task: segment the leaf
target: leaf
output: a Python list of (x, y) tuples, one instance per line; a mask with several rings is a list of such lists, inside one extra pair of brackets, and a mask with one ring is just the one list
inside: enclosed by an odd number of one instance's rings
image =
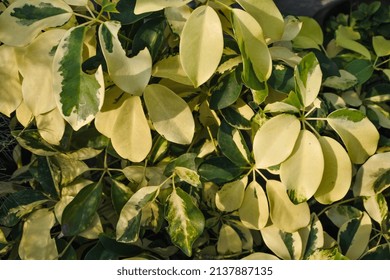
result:
[(390, 172), (390, 151), (385, 153), (375, 154), (366, 161), (359, 169), (356, 175), (354, 184), (353, 189), (354, 196), (373, 196), (382, 191), (390, 186), (389, 174)]
[(180, 248), (189, 258), (192, 254), (192, 247), (194, 242), (203, 232), (205, 224), (205, 220), (203, 214), (193, 202), (191, 196), (179, 188), (174, 188), (170, 196), (169, 195), (166, 215), (166, 219), (168, 222), (168, 233), (173, 244)]
[(22, 260), (52, 260), (58, 258), (58, 254), (56, 245), (55, 240), (51, 238), (50, 230), (54, 226), (55, 222), (55, 218), (53, 212), (46, 209), (39, 209), (34, 212), (28, 217), (23, 226), (23, 233), (22, 238), (20, 242), (18, 251), (19, 255)]
[(88, 0), (64, 0), (64, 2), (70, 5), (79, 6), (86, 6), (88, 2)]
[(321, 182), (314, 196), (317, 201), (323, 204), (329, 204), (341, 200), (347, 193), (351, 185), (352, 177), (352, 166), (350, 158), (344, 148), (335, 140), (329, 137), (322, 136), (318, 138), (324, 157), (324, 170)]
[(328, 249), (319, 249), (314, 252), (313, 253), (313, 254), (309, 256), (309, 260), (349, 260), (348, 258), (341, 254), (338, 248), (336, 247)]
[(159, 232), (164, 221), (164, 211), (163, 206), (155, 202), (152, 202), (142, 209), (141, 226), (147, 229), (149, 229), (156, 233), (158, 233)]
[[(0, 30), (0, 41), (8, 45), (21, 47), (25, 46), (33, 40), (41, 31), (51, 27), (61, 26), (69, 20), (73, 14), (72, 8), (61, 0), (19, 0), (10, 5), (0, 16), (0, 26), (2, 27)], [(18, 37), (14, 35), (18, 33)]]
[(312, 104), (317, 97), (321, 87), (322, 79), (322, 74), (320, 66), (318, 61), (314, 53), (310, 53), (302, 58), (302, 59), (295, 69), (294, 78), (295, 76), (296, 87), (298, 95), (303, 106), (306, 107)]
[(141, 216), (141, 212), (147, 205), (155, 200), (160, 190), (159, 186), (148, 186), (140, 189), (132, 196), (130, 198), (121, 210), (118, 222), (116, 226), (116, 240), (120, 242), (129, 243), (133, 242), (137, 240), (140, 228)]
[(213, 75), (217, 68), (221, 59), (223, 51), (223, 36), (221, 22), (216, 12), (209, 6), (200, 6), (193, 11), (185, 24), (181, 35), (180, 46), (180, 57), (183, 68), (189, 78), (193, 82), (194, 87), (198, 87), (204, 83)]
[(111, 186), (111, 197), (112, 203), (117, 214), (119, 215), (121, 211), (124, 206), (134, 193), (133, 192), (129, 187), (119, 181), (112, 178), (110, 178)]
[(124, 91), (131, 94), (141, 96), (151, 77), (152, 65), (152, 59), (148, 49), (146, 47), (135, 56), (131, 58), (127, 57), (124, 49), (122, 48), (121, 43), (118, 38), (118, 33), (121, 26), (119, 22), (113, 21), (107, 21), (99, 26), (99, 41), (101, 45), (103, 54), (107, 63), (108, 73), (115, 84)]
[[(25, 54), (19, 66), (19, 69), (23, 77), (22, 89), (23, 93), (23, 100), (35, 117), (53, 110), (56, 106), (53, 90), (53, 73), (51, 67), (53, 62), (54, 52), (53, 52), (66, 32), (64, 29), (52, 29), (43, 33), (32, 41), (30, 45), (27, 46)], [(45, 77), (45, 79), (37, 79), (37, 77)]]
[(65, 123), (58, 109), (56, 108), (44, 114), (35, 117), (37, 127), (39, 133), (45, 141), (52, 145), (56, 145), (59, 146), (65, 131)]
[(196, 171), (190, 169), (185, 167), (177, 166), (175, 168), (175, 174), (182, 180), (195, 187), (197, 187), (201, 185), (200, 177), (199, 176)]
[(290, 232), (285, 232), (281, 230), (274, 225), (270, 225), (260, 230), (264, 242), (268, 248), (280, 258), (286, 260), (296, 260), (300, 259), (302, 252), (302, 241), (300, 236), (298, 232), (288, 233)]
[(287, 188), (287, 192), (291, 200), (296, 204), (306, 201), (314, 195), (320, 184), (323, 176), (324, 166), (324, 158), (320, 144), (315, 135), (311, 132), (307, 130), (301, 130), (293, 150), (289, 158), (280, 164), (280, 175), (281, 181)]
[(244, 260), (279, 260), (279, 258), (271, 254), (259, 252), (255, 252), (257, 253), (253, 253), (241, 259)]
[(371, 104), (373, 105), (367, 105), (367, 108), (374, 113), (378, 120), (380, 126), (384, 128), (390, 129), (390, 112), (385, 109), (382, 107), (375, 104)]
[(216, 86), (212, 92), (210, 99), (210, 108), (214, 110), (221, 109), (225, 108), (235, 103), (240, 95), (242, 87), (241, 83), (237, 80), (237, 71), (233, 71), (222, 78)]
[(284, 22), (283, 17), (280, 12), (278, 8), (275, 4), (273, 0), (265, 0), (261, 1), (253, 0), (237, 0), (238, 3), (250, 14), (256, 19), (262, 28), (264, 32), (265, 37), (269, 38), (273, 41), (279, 41), (283, 35), (284, 27)]
[(299, 64), (301, 62), (302, 58), (300, 57), (289, 49), (290, 48), (278, 46), (274, 46), (274, 47), (269, 48), (270, 53), (273, 61), (278, 60), (285, 62), (287, 65), (293, 68)]
[(226, 224), (223, 224), (219, 232), (218, 240), (217, 245), (217, 251), (220, 255), (224, 255), (241, 253), (242, 249), (242, 242), (239, 236), (235, 230), (230, 226)]
[(241, 168), (230, 161), (230, 160), (224, 157), (214, 157), (206, 160), (200, 165), (198, 171), (201, 177), (205, 181), (209, 181), (213, 182), (217, 184), (223, 184), (233, 180), (237, 178), (241, 173)]
[(80, 175), (85, 172), (89, 169), (86, 163), (80, 160), (76, 160), (70, 157), (65, 154), (59, 154), (49, 157), (53, 167), (53, 170), (60, 179), (60, 186), (66, 186), (73, 181)]
[(245, 190), (244, 197), (241, 206), (238, 210), (240, 219), (244, 226), (250, 229), (259, 230), (265, 227), (268, 221), (269, 215), (269, 210), (267, 198), (265, 193), (262, 187), (256, 181), (252, 181)]
[(273, 180), (269, 180), (266, 186), (266, 190), (270, 208), (270, 217), (274, 225), (283, 231), (290, 232), (294, 232), (301, 228), (305, 227), (309, 224), (310, 220), (310, 211), (307, 203), (305, 202), (298, 204), (294, 204), (290, 199), (287, 194), (287, 189), (281, 182)]
[(297, 17), (302, 24), (300, 31), (293, 41), (293, 45), (295, 48), (308, 49), (312, 48), (320, 50), (319, 46), (323, 44), (323, 34), (322, 30), (320, 26), (316, 20), (312, 18), (303, 16)]
[(158, 133), (169, 141), (180, 144), (190, 144), (193, 138), (195, 127), (194, 120), (191, 111), (186, 102), (172, 91), (166, 87), (158, 84), (151, 84), (146, 87), (144, 95), (145, 103), (151, 120)]
[(342, 69), (338, 72), (340, 72), (340, 76), (333, 76), (329, 77), (323, 82), (323, 86), (341, 90), (346, 90), (358, 84), (358, 78), (353, 75), (347, 71)]
[(290, 15), (289, 15), (284, 18), (284, 30), (283, 35), (281, 39), (281, 41), (292, 41), (299, 33), (302, 27), (303, 23), (297, 17)]
[(153, 69), (152, 74), (154, 77), (165, 78), (175, 81), (182, 84), (188, 85), (192, 85), (192, 83), (185, 72), (181, 64), (180, 58), (179, 54), (174, 56), (170, 56), (159, 61), (153, 66)]
[(390, 40), (385, 39), (383, 36), (373, 36), (372, 38), (372, 42), (374, 50), (377, 56), (380, 57), (386, 56), (390, 55)]
[(375, 247), (367, 251), (360, 259), (363, 260), (386, 260), (390, 259), (390, 246), (387, 242), (387, 244), (383, 244)]
[(48, 158), (46, 157), (38, 157), (35, 166), (30, 166), (29, 170), (37, 181), (39, 182), (44, 192), (54, 198), (58, 198), (59, 196), (59, 188), (58, 183), (59, 183), (52, 170), (51, 164)]
[(349, 109), (346, 108), (337, 110), (328, 115), (327, 120), (329, 124), (339, 135), (346, 147), (352, 163), (361, 164), (365, 162), (368, 157), (375, 153), (379, 139), (379, 133), (375, 127), (363, 113), (357, 110)]
[(238, 129), (234, 128), (228, 124), (223, 120), (218, 131), (217, 138), (218, 144), (223, 154), (233, 162), (241, 166), (247, 166), (250, 162), (250, 154), (249, 149), (246, 143), (242, 133)]
[(345, 66), (345, 70), (352, 74), (357, 78), (360, 85), (364, 84), (366, 82), (370, 79), (373, 74), (374, 70), (374, 67), (371, 61), (364, 59), (355, 59), (349, 63)]
[(340, 25), (336, 31), (335, 33), (336, 37), (336, 44), (341, 47), (348, 49), (360, 54), (369, 60), (371, 60), (371, 55), (368, 49), (363, 45), (357, 42), (360, 38), (361, 38), (359, 33), (353, 30), (352, 27), (348, 27), (346, 26)]
[[(22, 95), (22, 88), (18, 70), (17, 55), (14, 48), (3, 44), (0, 48), (0, 77), (2, 77), (2, 81), (0, 84), (0, 113), (4, 114), (9, 117), (13, 111), (14, 112), (21, 103), (23, 98)], [(3, 25), (1, 25), (3, 30), (4, 30)]]
[(380, 193), (370, 197), (364, 197), (363, 201), (364, 207), (367, 212), (371, 218), (380, 224), (381, 224), (388, 214), (389, 211), (387, 202), (385, 196), (381, 193)]
[(354, 218), (342, 225), (339, 231), (338, 236), (338, 242), (340, 250), (344, 255), (350, 259), (358, 259), (364, 252), (368, 244), (371, 232), (372, 227), (371, 220), (367, 213), (363, 212), (362, 216), (358, 218)]
[(83, 43), (88, 27), (84, 26), (70, 28), (65, 34), (57, 48), (54, 58), (53, 65), (53, 89), (58, 108), (59, 108), (64, 118), (72, 127), (76, 131), (93, 120), (96, 114), (101, 108), (103, 104), (105, 87), (102, 69), (101, 65), (94, 75), (88, 75), (82, 71), (82, 59)]
[(232, 18), (232, 23), (237, 42), (243, 59), (243, 81), (250, 81), (250, 72), (254, 71), (255, 75), (260, 82), (264, 82), (270, 77), (272, 69), (272, 63), (271, 56), (264, 38), (262, 29), (258, 22), (247, 12), (237, 9), (233, 9)]
[(42, 138), (37, 130), (24, 130), (23, 132), (19, 131), (12, 131), (12, 134), (15, 138), (19, 144), (21, 146), (25, 149), (33, 153), (34, 154), (41, 156), (50, 156), (60, 153)]
[(293, 115), (285, 114), (281, 114), (265, 122), (256, 133), (253, 142), (253, 149), (255, 162), (257, 168), (265, 168), (279, 164), (288, 158), (292, 152), (300, 131), (300, 121)]
[(215, 203), (217, 208), (221, 211), (227, 212), (231, 212), (238, 209), (242, 204), (244, 197), (246, 184), (247, 184), (248, 177), (245, 177), (240, 180), (234, 181), (223, 185), (221, 189), (216, 193)]
[(328, 217), (336, 226), (340, 228), (342, 225), (351, 220), (356, 218), (360, 218), (362, 216), (362, 212), (356, 208), (355, 208), (351, 206), (342, 206), (344, 205), (338, 206), (336, 205), (331, 208), (325, 212)]
[(324, 245), (324, 234), (322, 225), (316, 214), (312, 213), (311, 220), (308, 226), (300, 230), (299, 233), (302, 239), (303, 247), (304, 248), (302, 256), (303, 259), (309, 259), (311, 255), (312, 255), (316, 252), (315, 251), (323, 247)]
[(188, 5), (182, 5), (184, 6), (176, 7), (169, 7), (164, 9), (164, 14), (173, 33), (178, 34), (176, 35), (181, 36), (186, 20), (187, 21), (191, 14), (192, 10)]
[(144, 13), (137, 15), (134, 12), (137, 1), (119, 0), (116, 4), (116, 8), (119, 13), (114, 13), (110, 15), (112, 19), (118, 21), (123, 25), (127, 25), (135, 23), (146, 17), (150, 15), (150, 13)]
[(82, 232), (89, 228), (92, 222), (92, 219), (95, 214), (100, 203), (101, 198), (102, 194), (102, 183), (101, 182), (97, 183), (93, 183), (83, 188), (75, 197), (66, 207), (63, 212), (61, 224), (62, 232), (65, 236), (70, 236), (77, 235)]
[(179, 7), (184, 5), (191, 1), (189, 0), (172, 0), (168, 1), (164, 0), (156, 0), (152, 1), (148, 0), (137, 0), (134, 12), (136, 15), (148, 12), (151, 12), (161, 10), (168, 7)]

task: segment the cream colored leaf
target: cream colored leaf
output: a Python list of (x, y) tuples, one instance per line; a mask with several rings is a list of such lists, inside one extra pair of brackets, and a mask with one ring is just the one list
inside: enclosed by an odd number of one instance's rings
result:
[(57, 108), (56, 108), (51, 111), (41, 115), (36, 116), (36, 124), (39, 132), (43, 139), (50, 144), (55, 145), (59, 145), (65, 131), (65, 122), (62, 116)]
[(135, 7), (134, 12), (136, 15), (144, 13), (158, 11), (168, 7), (179, 7), (184, 5), (191, 1), (189, 0), (168, 0), (170, 1), (164, 0), (152, 0), (154, 1), (146, 0), (136, 0), (136, 4)]
[(284, 62), (288, 65), (293, 68), (298, 65), (302, 58), (300, 57), (289, 49), (285, 47), (277, 46), (269, 48), (269, 50), (273, 61), (274, 60), (280, 60)]
[(33, 121), (34, 117), (32, 113), (24, 102), (22, 101), (16, 110), (16, 117), (19, 123), (26, 127)]
[(185, 72), (181, 64), (180, 57), (179, 55), (174, 55), (176, 56), (171, 56), (163, 59), (157, 62), (153, 67), (152, 75), (156, 77), (163, 78), (167, 78), (174, 81), (187, 85), (192, 85), (192, 83)]
[(182, 5), (184, 6), (176, 7), (168, 7), (164, 9), (164, 14), (172, 31), (179, 36), (181, 36), (182, 31), (186, 22), (190, 16), (192, 11), (190, 7), (186, 5)]
[(216, 198), (215, 200), (217, 208), (221, 211), (229, 212), (239, 209), (243, 201), (245, 192), (245, 188), (247, 183), (248, 177), (244, 177), (243, 179), (231, 182), (224, 185), (222, 187), (216, 194)]
[(244, 260), (279, 260), (279, 258), (273, 255), (267, 253), (255, 252), (257, 253), (253, 253), (241, 259)]
[(387, 216), (389, 212), (388, 205), (386, 199), (386, 197), (381, 193), (378, 194), (370, 197), (364, 197), (363, 200), (364, 207), (371, 218), (380, 224), (382, 224), (382, 223)]
[(223, 224), (220, 230), (217, 245), (217, 249), (218, 253), (222, 255), (240, 253), (242, 250), (242, 242), (239, 236), (235, 230), (230, 226), (226, 224)]
[(293, 16), (288, 16), (284, 18), (284, 22), (285, 26), (284, 27), (284, 31), (283, 35), (281, 39), (283, 41), (290, 41), (294, 39), (299, 33), (301, 29), (303, 24), (297, 17)]

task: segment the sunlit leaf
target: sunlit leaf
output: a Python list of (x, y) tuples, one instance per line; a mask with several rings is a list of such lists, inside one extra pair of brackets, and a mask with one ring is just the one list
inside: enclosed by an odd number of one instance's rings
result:
[(368, 157), (375, 153), (378, 144), (379, 134), (375, 127), (363, 113), (357, 110), (349, 109), (339, 109), (328, 115), (327, 120), (330, 125), (340, 136), (347, 149), (347, 150), (352, 162), (356, 164), (361, 164), (365, 162)]
[(190, 144), (193, 138), (195, 126), (193, 117), (191, 111), (186, 102), (172, 91), (166, 87), (158, 84), (151, 84), (146, 87), (144, 97), (150, 118), (154, 126), (158, 133), (169, 141), (180, 144)]
[(336, 37), (336, 44), (341, 47), (351, 50), (360, 54), (370, 60), (371, 59), (371, 55), (368, 49), (363, 45), (356, 41), (361, 38), (359, 33), (358, 32), (353, 30), (352, 27), (348, 27), (346, 26), (340, 25), (336, 31), (335, 33)]
[(202, 179), (206, 181), (210, 181), (219, 184), (223, 184), (227, 182), (231, 181), (237, 178), (241, 173), (240, 167), (236, 165), (226, 158), (224, 157), (214, 157), (204, 161), (199, 167), (199, 173)]
[(388, 205), (385, 196), (381, 193), (380, 193), (370, 197), (365, 197), (363, 200), (364, 207), (367, 212), (371, 218), (380, 224), (381, 224), (384, 219), (385, 219), (389, 212)]
[(257, 132), (253, 141), (253, 146), (254, 156), (257, 168), (265, 168), (279, 164), (288, 158), (292, 152), (300, 131), (300, 122), (294, 115), (282, 114), (268, 120), (265, 124), (263, 124)]
[(194, 242), (203, 232), (205, 224), (205, 220), (203, 214), (193, 202), (191, 196), (179, 188), (174, 188), (168, 199), (168, 203), (166, 213), (166, 219), (168, 222), (168, 232), (172, 242), (184, 252), (188, 256), (192, 256), (192, 246)]
[(153, 69), (152, 74), (154, 77), (167, 78), (174, 81), (187, 85), (192, 85), (192, 83), (185, 72), (181, 64), (180, 58), (179, 54), (174, 56), (170, 56), (159, 61), (157, 63), (153, 65)]
[(328, 217), (336, 226), (340, 228), (341, 226), (347, 222), (352, 219), (358, 218), (362, 216), (362, 212), (356, 208), (349, 206), (339, 205), (335, 205), (325, 212)]
[(333, 247), (335, 248), (325, 249), (319, 249), (314, 252), (310, 255), (308, 259), (311, 260), (350, 260), (342, 254), (341, 253), (337, 247)]
[(209, 6), (200, 6), (191, 13), (191, 15), (185, 24), (181, 35), (180, 46), (180, 57), (183, 68), (189, 78), (196, 88), (206, 82), (212, 75), (218, 67), (223, 51), (223, 38), (221, 22), (216, 12)]
[(303, 256), (302, 254), (303, 259), (309, 259), (311, 255), (313, 255), (315, 251), (323, 247), (324, 245), (324, 234), (322, 225), (320, 221), (317, 216), (318, 215), (312, 214), (311, 219), (311, 220), (308, 226), (300, 230), (299, 233), (302, 239), (303, 247)]
[(55, 145), (59, 145), (65, 131), (65, 122), (62, 117), (62, 116), (57, 108), (53, 109), (53, 110), (41, 115), (36, 116), (36, 122), (38, 130), (43, 139), (50, 144)]
[(168, 1), (164, 0), (152, 0), (154, 1), (146, 0), (137, 0), (134, 12), (136, 15), (148, 12), (151, 12), (161, 10), (168, 7), (179, 7), (184, 5), (191, 1), (189, 0), (172, 0)]
[(238, 209), (241, 205), (243, 201), (245, 192), (245, 188), (247, 183), (248, 178), (244, 177), (243, 179), (231, 182), (224, 185), (222, 187), (216, 194), (216, 198), (215, 200), (217, 208), (221, 211), (230, 212)]
[(267, 253), (255, 252), (257, 253), (253, 253), (241, 259), (244, 260), (278, 260), (280, 259), (275, 256)]
[(218, 253), (222, 255), (240, 253), (242, 250), (242, 242), (239, 236), (235, 230), (230, 226), (226, 224), (223, 224), (219, 232), (219, 235), (217, 245), (217, 249)]
[(20, 242), (18, 251), (19, 255), (22, 260), (52, 260), (58, 258), (58, 254), (55, 239), (52, 238), (50, 232), (55, 223), (55, 218), (53, 212), (46, 209), (37, 210), (30, 215), (24, 223), (23, 228), (23, 233), (22, 238)]
[(51, 156), (59, 153), (57, 150), (43, 139), (37, 130), (24, 130), (23, 132), (19, 131), (13, 131), (12, 134), (20, 145), (27, 150), (37, 155), (42, 156)]
[(190, 169), (185, 167), (178, 166), (176, 167), (175, 168), (175, 174), (182, 180), (193, 186), (197, 187), (198, 186), (201, 184), (199, 175), (198, 175), (196, 171)]
[(312, 18), (303, 16), (298, 17), (298, 18), (302, 24), (300, 31), (293, 41), (294, 47), (298, 48), (307, 49), (313, 48), (316, 49), (320, 49), (320, 47), (319, 46), (323, 44), (323, 33), (321, 28), (317, 21)]
[(354, 86), (358, 83), (358, 80), (354, 75), (343, 69), (342, 69), (338, 72), (340, 72), (340, 76), (333, 76), (329, 77), (324, 81), (323, 86), (341, 90), (346, 90)]
[[(8, 45), (15, 46), (24, 46), (26, 45), (43, 30), (52, 27), (61, 26), (69, 20), (73, 13), (72, 8), (61, 0), (21, 0), (13, 2), (0, 16), (0, 41)], [(18, 33), (18, 37), (14, 35)]]

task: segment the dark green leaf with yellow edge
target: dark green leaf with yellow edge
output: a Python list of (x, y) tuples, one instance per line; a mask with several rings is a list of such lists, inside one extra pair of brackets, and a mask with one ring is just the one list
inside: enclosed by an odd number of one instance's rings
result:
[(34, 165), (30, 166), (29, 170), (40, 184), (44, 192), (54, 198), (58, 198), (59, 190), (58, 182), (56, 177), (52, 170), (51, 164), (48, 158), (46, 157), (38, 157), (37, 160)]
[(358, 79), (359, 85), (363, 84), (369, 80), (373, 74), (374, 70), (374, 68), (371, 61), (370, 60), (362, 59), (357, 59), (352, 61), (345, 66), (345, 70), (352, 74)]
[(324, 243), (324, 234), (322, 225), (316, 214), (312, 213), (311, 218), (311, 220), (308, 226), (300, 230), (299, 232), (301, 236), (304, 248), (303, 255), (302, 254), (303, 259), (309, 259), (312, 254), (317, 250), (323, 247)]
[(388, 244), (382, 244), (371, 249), (364, 254), (360, 259), (363, 260), (389, 260), (390, 258), (390, 245)]
[(169, 222), (168, 231), (172, 242), (184, 252), (188, 256), (192, 256), (192, 246), (195, 241), (203, 232), (205, 221), (203, 214), (194, 203), (190, 195), (181, 189), (179, 188), (174, 188), (169, 198), (166, 213), (166, 220)]
[(241, 83), (237, 79), (237, 75), (236, 71), (232, 71), (232, 72), (225, 76), (221, 79), (212, 92), (210, 100), (210, 108), (215, 110), (218, 109), (222, 109), (231, 105), (236, 102), (241, 92), (242, 87)]
[(129, 187), (119, 181), (112, 178), (110, 178), (111, 188), (111, 196), (112, 202), (116, 212), (119, 214), (126, 203), (134, 193), (133, 192)]
[(137, 15), (134, 13), (134, 9), (137, 1), (120, 0), (116, 5), (116, 8), (119, 13), (115, 13), (110, 16), (114, 20), (120, 21), (122, 25), (127, 25), (132, 24), (150, 15), (150, 13), (145, 13)]
[(75, 197), (66, 207), (63, 212), (62, 217), (62, 233), (66, 236), (71, 236), (76, 235), (82, 232), (87, 229), (90, 225), (97, 210), (99, 206), (102, 194), (102, 190), (103, 186), (101, 182), (93, 183), (83, 188)]
[(204, 161), (199, 167), (199, 170), (198, 170), (202, 180), (207, 181), (211, 181), (217, 184), (222, 184), (233, 180), (240, 175), (242, 171), (241, 167), (238, 166), (231, 162), (228, 158), (224, 157), (214, 157)]
[(28, 130), (18, 131), (14, 130), (16, 131), (12, 131), (12, 134), (21, 146), (25, 149), (33, 153), (34, 154), (41, 156), (51, 156), (56, 154), (59, 153), (55, 148), (44, 140), (40, 135), (38, 131), (39, 130)]

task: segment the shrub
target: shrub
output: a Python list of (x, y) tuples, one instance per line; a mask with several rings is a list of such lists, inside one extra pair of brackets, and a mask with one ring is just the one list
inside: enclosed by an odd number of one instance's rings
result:
[(361, 44), (358, 21), (348, 21), (346, 26), (332, 24), (336, 37), (325, 47), (322, 29), (315, 20), (305, 17), (283, 17), (272, 0), (163, 1), (19, 0), (3, 2), (4, 10), (0, 16), (0, 99), (0, 112), (19, 121), (12, 133), (23, 151), (23, 156), (14, 155), (18, 166), (10, 181), (2, 184), (0, 214), (0, 251), (7, 259), (103, 259), (134, 258), (157, 259), (208, 259), (231, 258), (273, 259), (358, 259), (389, 258), (388, 192), (390, 163), (389, 140), (385, 134), (389, 127), (388, 88), (389, 40), (383, 35), (374, 35), (372, 47)]

